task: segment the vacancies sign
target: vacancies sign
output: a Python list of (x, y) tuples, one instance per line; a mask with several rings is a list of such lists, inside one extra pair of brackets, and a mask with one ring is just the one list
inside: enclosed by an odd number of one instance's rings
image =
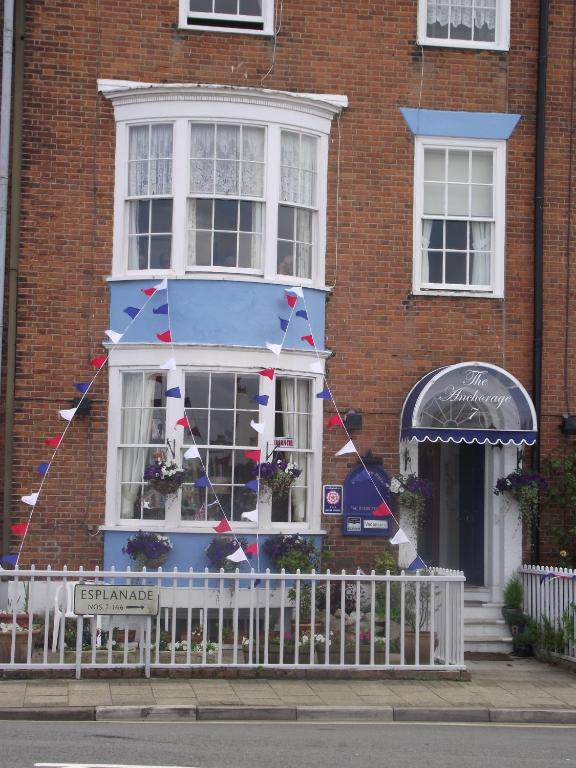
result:
[(78, 615), (88, 614), (145, 616), (158, 614), (159, 609), (159, 588), (155, 586), (136, 586), (93, 584), (77, 584), (74, 591), (74, 612)]

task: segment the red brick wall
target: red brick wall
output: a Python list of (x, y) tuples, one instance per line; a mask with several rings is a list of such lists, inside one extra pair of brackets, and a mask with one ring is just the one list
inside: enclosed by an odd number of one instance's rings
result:
[[(334, 123), (330, 155), (327, 266), (327, 284), (336, 283), (327, 316), (327, 346), (335, 350), (327, 373), (339, 407), (362, 409), (365, 428), (354, 438), (361, 452), (372, 449), (392, 472), (397, 471), (399, 415), (403, 399), (413, 384), (431, 368), (474, 358), (505, 367), (531, 390), (532, 370), (533, 170), (537, 44), (537, 0), (513, 2), (511, 53), (421, 48), (415, 44), (417, 0), (361, 0), (357, 3), (285, 0), (273, 67), (263, 86), (285, 90), (347, 94), (351, 103), (340, 119), (339, 232), (336, 228), (338, 126)], [(273, 42), (267, 38), (177, 30), (178, 0), (62, 3), (45, 1), (27, 4), (22, 242), (20, 277), (13, 508), (17, 520), (25, 513), (17, 498), (39, 485), (33, 467), (51, 455), (41, 442), (63, 428), (57, 413), (74, 394), (72, 383), (90, 376), (88, 361), (97, 351), (107, 322), (107, 294), (103, 278), (111, 272), (114, 130), (111, 104), (96, 94), (96, 78), (260, 86), (273, 61)], [(506, 296), (504, 300), (411, 296), (413, 139), (400, 114), (400, 106), (418, 107), (420, 90), (422, 108), (520, 113), (523, 117), (508, 144)], [(95, 386), (93, 416), (75, 421), (44, 488), (22, 561), (96, 564), (101, 556), (99, 537), (89, 537), (87, 527), (103, 520), (106, 443), (106, 374)], [(347, 460), (332, 458), (343, 439), (331, 431), (325, 439), (325, 483), (342, 481)], [(383, 545), (376, 541), (355, 544), (356, 564), (366, 568)], [(548, 297), (554, 307), (558, 286), (550, 280)], [(345, 547), (335, 534), (333, 544), (337, 552)], [(555, 353), (547, 346), (547, 364)], [(546, 400), (547, 410), (561, 407)]]

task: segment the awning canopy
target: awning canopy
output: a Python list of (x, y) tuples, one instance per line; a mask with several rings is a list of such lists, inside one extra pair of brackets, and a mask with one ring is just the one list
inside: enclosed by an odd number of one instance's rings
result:
[(509, 373), (495, 365), (476, 362), (467, 362), (436, 369), (425, 375), (411, 390), (404, 403), (401, 420), (401, 439), (415, 439), (420, 442), (428, 441), (501, 444), (534, 445), (537, 435), (536, 413), (530, 397), (520, 382)]

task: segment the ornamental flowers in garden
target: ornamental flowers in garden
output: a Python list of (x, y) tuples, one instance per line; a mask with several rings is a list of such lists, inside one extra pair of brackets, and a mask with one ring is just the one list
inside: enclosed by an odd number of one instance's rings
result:
[(505, 477), (499, 478), (496, 483), (494, 490), (495, 495), (507, 494), (518, 502), (522, 519), (531, 526), (537, 518), (540, 493), (547, 491), (547, 484), (544, 478), (540, 475), (536, 473), (525, 473), (519, 470), (516, 470)]
[(301, 470), (292, 462), (288, 462), (281, 459), (276, 459), (275, 461), (265, 462), (261, 462), (254, 470), (255, 477), (259, 478), (260, 484), (269, 490), (273, 496), (282, 497), (286, 497), (295, 480), (301, 475)]
[(143, 477), (144, 481), (148, 482), (149, 486), (164, 496), (176, 493), (180, 487), (184, 480), (184, 470), (174, 460), (167, 460), (165, 456), (161, 453), (155, 453), (155, 462), (145, 468)]
[(166, 536), (149, 531), (139, 530), (135, 535), (128, 538), (126, 546), (122, 550), (130, 559), (134, 561), (139, 570), (144, 566), (154, 568), (160, 567), (167, 559), (173, 547), (172, 541)]

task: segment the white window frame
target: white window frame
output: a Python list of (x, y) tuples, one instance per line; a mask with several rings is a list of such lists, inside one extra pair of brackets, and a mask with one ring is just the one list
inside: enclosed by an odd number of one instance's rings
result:
[[(113, 258), (113, 279), (171, 277), (213, 278), (215, 273), (223, 274), (232, 279), (257, 280), (324, 288), (325, 268), (327, 187), (329, 137), (332, 118), (347, 104), (347, 97), (315, 94), (296, 94), (258, 89), (233, 89), (223, 86), (157, 85), (115, 81), (99, 81), (99, 90), (113, 102), (117, 127), (116, 146)], [(237, 268), (186, 267), (186, 209), (189, 187), (189, 126), (191, 122), (242, 124), (266, 128), (264, 224), (261, 270)], [(173, 124), (173, 176), (172, 180), (173, 222), (181, 222), (172, 228), (172, 260), (170, 270), (128, 270), (127, 234), (128, 228), (128, 208), (126, 204), (129, 126), (156, 122)], [(280, 203), (280, 138), (282, 129), (313, 135), (318, 141), (315, 239), (310, 278), (276, 274), (278, 207)]]
[[(415, 141), (413, 239), (413, 293), (418, 295), (449, 295), (500, 298), (504, 297), (505, 253), (505, 200), (506, 178), (506, 140), (465, 139), (428, 137), (417, 136)], [(447, 288), (440, 284), (436, 287), (432, 284), (422, 285), (422, 229), (424, 186), (424, 153), (426, 149), (447, 149), (492, 151), (494, 159), (493, 168), (493, 185), (494, 237), (492, 257), (490, 268), (491, 284), (490, 288), (483, 290), (477, 288), (455, 287)]]
[(428, 0), (419, 0), (418, 9), (418, 23), (417, 40), (419, 45), (428, 46), (494, 50), (508, 51), (510, 47), (510, 0), (498, 0), (496, 20), (495, 42), (435, 38), (427, 36), (427, 14)]
[[(166, 348), (148, 348), (138, 345), (128, 349), (111, 348), (109, 360), (109, 416), (105, 529), (128, 530), (139, 528), (168, 531), (213, 533), (214, 521), (181, 521), (178, 497), (167, 500), (165, 520), (121, 519), (120, 514), (120, 491), (121, 465), (119, 448), (121, 439), (122, 374), (126, 372), (160, 371), (159, 367), (166, 359)], [(320, 495), (322, 471), (322, 435), (323, 401), (314, 395), (323, 389), (323, 375), (310, 373), (309, 365), (317, 356), (299, 352), (283, 351), (281, 360), (282, 368), (276, 368), (276, 375), (303, 378), (311, 381), (311, 404), (312, 418), (310, 454), (312, 466), (307, 481), (306, 522), (271, 522), (271, 504), (261, 499), (259, 526), (245, 521), (232, 521), (234, 531), (244, 533), (298, 532), (315, 533), (320, 531)], [(175, 347), (169, 351), (175, 359), (177, 370), (161, 371), (167, 373), (167, 388), (179, 386), (183, 392), (184, 372), (234, 372), (254, 375), (261, 369), (270, 365), (270, 353), (265, 350), (242, 349), (226, 350), (198, 347), (193, 350)], [(261, 376), (260, 393), (270, 396), (269, 406), (259, 406), (257, 419), (266, 424), (265, 432), (259, 437), (258, 446), (264, 449), (273, 442), (274, 434), (274, 410), (275, 382)], [(176, 422), (184, 413), (183, 399), (166, 398), (166, 438), (176, 441), (176, 461), (180, 462), (184, 431), (182, 427), (175, 427)]]
[[(213, 13), (193, 13), (188, 10), (188, 0), (179, 0), (179, 29), (213, 32), (272, 36), (274, 32), (274, 0), (262, 0), (262, 17), (240, 15), (228, 15)], [(233, 26), (226, 26), (227, 19), (233, 22), (252, 22), (255, 28), (240, 28)], [(219, 23), (215, 24), (202, 23), (211, 20)], [(262, 29), (258, 28), (261, 23)]]

